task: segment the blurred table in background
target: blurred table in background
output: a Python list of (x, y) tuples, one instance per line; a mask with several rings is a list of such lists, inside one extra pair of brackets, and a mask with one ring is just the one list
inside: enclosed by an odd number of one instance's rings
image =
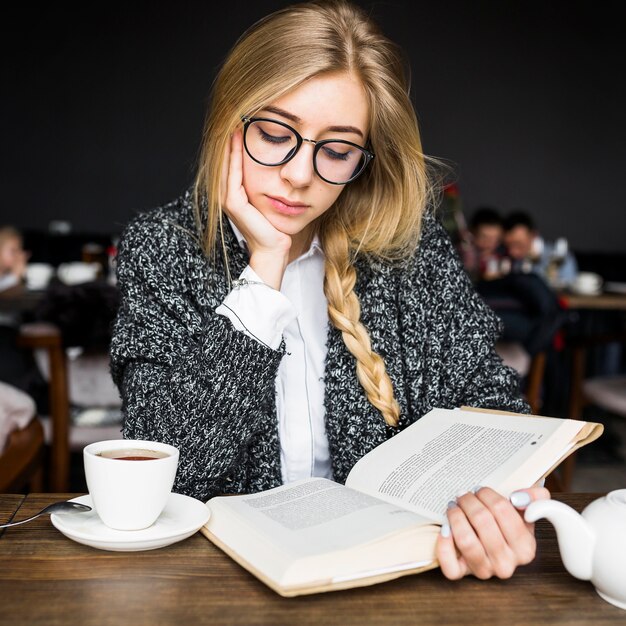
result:
[(558, 293), (561, 300), (569, 309), (582, 310), (598, 310), (613, 311), (617, 310), (626, 311), (626, 294), (622, 294), (602, 293), (598, 295), (582, 295), (567, 293)]
[(20, 314), (34, 311), (45, 295), (45, 290), (38, 290), (36, 291), (27, 289), (25, 285), (20, 284), (0, 292), (0, 313)]

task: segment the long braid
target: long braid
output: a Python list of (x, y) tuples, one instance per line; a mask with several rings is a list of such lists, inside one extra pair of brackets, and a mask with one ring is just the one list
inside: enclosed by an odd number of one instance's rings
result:
[(324, 236), (325, 268), (324, 290), (328, 303), (329, 317), (334, 326), (341, 331), (345, 345), (357, 361), (356, 370), (358, 379), (365, 391), (370, 402), (380, 411), (389, 426), (398, 426), (400, 408), (394, 396), (392, 385), (381, 356), (372, 351), (370, 338), (366, 328), (360, 321), (360, 304), (354, 289), (356, 278), (356, 271), (350, 260), (350, 252), (348, 238), (344, 231), (333, 229)]

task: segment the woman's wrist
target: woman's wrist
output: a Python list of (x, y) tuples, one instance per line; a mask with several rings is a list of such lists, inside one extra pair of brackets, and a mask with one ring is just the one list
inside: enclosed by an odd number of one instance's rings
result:
[(276, 251), (266, 252), (255, 252), (250, 256), (249, 264), (256, 274), (269, 286), (279, 291), (282, 283), (282, 279), (288, 262), (289, 249), (282, 254)]

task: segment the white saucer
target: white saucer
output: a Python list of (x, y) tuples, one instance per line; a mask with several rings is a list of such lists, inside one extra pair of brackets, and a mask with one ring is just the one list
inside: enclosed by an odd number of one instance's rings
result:
[[(115, 530), (105, 526), (94, 510), (86, 513), (52, 514), (50, 518), (53, 525), (65, 536), (77, 542), (99, 549), (113, 551), (136, 551), (157, 549), (185, 539), (200, 529), (210, 518), (210, 510), (202, 501), (180, 494), (172, 493), (161, 515), (153, 525), (145, 529), (134, 531), (125, 531)], [(85, 495), (71, 500), (86, 505), (93, 506), (90, 495)]]
[(626, 294), (626, 282), (606, 282), (604, 288), (605, 286), (605, 291), (610, 292), (608, 293)]
[(601, 294), (603, 290), (602, 286), (598, 286), (593, 288), (581, 288), (577, 286), (573, 285), (571, 289), (575, 295), (584, 296), (596, 296)]

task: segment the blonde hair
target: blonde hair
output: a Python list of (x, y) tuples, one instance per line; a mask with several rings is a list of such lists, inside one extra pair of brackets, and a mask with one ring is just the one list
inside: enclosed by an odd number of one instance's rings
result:
[[(325, 290), (330, 321), (341, 332), (347, 348), (355, 358), (357, 376), (370, 401), (381, 413), (388, 425), (398, 426), (400, 410), (382, 358), (372, 350), (369, 334), (360, 320), (360, 303), (354, 291), (356, 272), (353, 262), (357, 252), (391, 261), (405, 258), (414, 252), (419, 240), (422, 214), (432, 199), (433, 191), (421, 145), (416, 116), (411, 102), (400, 49), (383, 35), (362, 9), (344, 0), (331, 0), (292, 5), (261, 19), (241, 36), (226, 59), (213, 85), (211, 102), (206, 119), (194, 192), (197, 219), (202, 228), (205, 252), (215, 251), (219, 232), (223, 241), (221, 173), (224, 153), (232, 132), (241, 122), (241, 116), (253, 114), (312, 77), (331, 72), (347, 72), (357, 77), (363, 85), (369, 105), (369, 141), (376, 158), (359, 178), (345, 187), (332, 207), (318, 219), (317, 229), (325, 255)], [(201, 197), (206, 197), (206, 217), (202, 220)]]

